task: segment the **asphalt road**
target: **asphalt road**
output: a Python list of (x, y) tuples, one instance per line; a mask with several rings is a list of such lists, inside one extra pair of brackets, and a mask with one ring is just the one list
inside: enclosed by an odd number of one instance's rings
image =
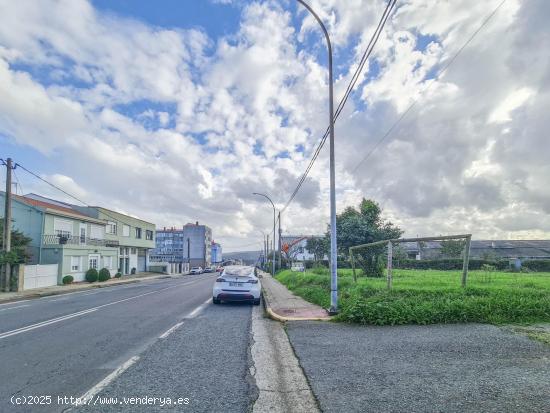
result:
[(370, 327), (318, 322), (288, 322), (287, 331), (291, 343), (322, 410), (328, 412), (550, 412), (550, 348), (543, 344), (490, 325), (465, 324), (461, 325)]
[[(215, 275), (203, 274), (177, 279), (165, 279), (12, 303), (0, 306), (0, 411), (44, 412), (61, 411), (71, 406), (58, 404), (58, 396), (80, 397), (137, 355), (141, 358), (131, 367), (138, 368), (148, 362), (158, 365), (158, 374), (155, 379), (133, 383), (134, 397), (150, 389), (160, 396), (160, 392), (169, 387), (165, 381), (166, 376), (161, 363), (172, 364), (185, 380), (172, 389), (192, 399), (195, 407), (202, 403), (209, 404), (208, 397), (219, 397), (219, 383), (231, 378), (233, 382), (228, 384), (231, 394), (247, 387), (246, 376), (249, 329), (251, 306), (234, 306), (218, 309), (208, 304)], [(164, 357), (161, 361), (152, 359), (159, 354), (157, 346), (172, 346), (165, 350), (179, 358)], [(181, 327), (165, 339), (158, 338), (169, 329), (182, 321)], [(28, 403), (17, 406), (10, 402), (12, 395)], [(192, 389), (185, 384), (202, 383), (197, 391)], [(223, 362), (235, 355), (234, 364)], [(230, 374), (239, 370), (238, 377)], [(51, 402), (46, 398), (37, 396), (51, 396)], [(154, 369), (145, 369), (153, 375)], [(116, 380), (106, 389), (116, 385)], [(204, 314), (196, 311), (200, 307)], [(36, 404), (29, 405), (29, 400)]]

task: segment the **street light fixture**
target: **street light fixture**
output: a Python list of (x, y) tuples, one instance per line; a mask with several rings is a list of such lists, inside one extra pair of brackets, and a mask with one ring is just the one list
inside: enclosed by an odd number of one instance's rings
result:
[(275, 231), (276, 225), (276, 211), (275, 206), (271, 198), (264, 194), (254, 192), (253, 195), (256, 195), (264, 197), (269, 200), (273, 208), (273, 248), (272, 269), (272, 275), (274, 278), (275, 274), (275, 239), (276, 235)]
[(336, 227), (336, 211), (335, 188), (335, 168), (334, 133), (334, 119), (333, 96), (333, 80), (332, 57), (332, 48), (328, 31), (319, 17), (308, 4), (301, 0), (296, 0), (300, 3), (312, 14), (322, 28), (327, 43), (328, 51), (329, 90), (329, 129), (330, 133), (329, 137), (330, 149), (330, 242), (330, 259), (331, 281), (331, 306), (329, 310), (329, 314), (336, 314), (338, 311), (337, 274), (337, 250)]

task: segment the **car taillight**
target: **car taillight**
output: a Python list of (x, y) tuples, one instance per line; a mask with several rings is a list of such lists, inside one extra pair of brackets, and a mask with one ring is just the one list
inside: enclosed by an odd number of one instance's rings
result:
[(217, 277), (216, 282), (226, 282), (226, 280), (222, 278), (218, 278)]
[(248, 283), (257, 284), (258, 282), (258, 280), (252, 279), (247, 281)]

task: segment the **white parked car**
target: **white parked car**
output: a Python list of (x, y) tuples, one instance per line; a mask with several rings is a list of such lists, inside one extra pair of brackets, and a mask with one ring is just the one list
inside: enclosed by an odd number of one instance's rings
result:
[(291, 271), (296, 272), (304, 272), (305, 270), (304, 264), (302, 263), (294, 263), (291, 268)]
[(203, 268), (199, 266), (197, 267), (192, 267), (190, 271), (190, 274), (199, 274), (203, 273)]
[(260, 305), (261, 284), (255, 273), (255, 268), (250, 266), (226, 266), (220, 276), (217, 278), (213, 288), (213, 304), (220, 304), (221, 302), (238, 301), (248, 301), (256, 305)]

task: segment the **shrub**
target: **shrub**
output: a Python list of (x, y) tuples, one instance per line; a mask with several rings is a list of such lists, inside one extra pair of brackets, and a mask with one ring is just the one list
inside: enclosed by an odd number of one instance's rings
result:
[(65, 284), (70, 284), (74, 281), (74, 277), (70, 275), (67, 275), (62, 278), (62, 283)]
[(131, 269), (131, 273), (132, 275), (136, 274), (136, 268), (135, 267)]
[[(394, 260), (393, 264), (395, 268), (408, 269), (423, 269), (446, 270), (461, 270), (463, 265), (463, 259), (451, 258), (449, 259), (421, 260), (406, 259), (404, 260)], [(496, 270), (505, 270), (509, 268), (509, 263), (507, 260), (495, 261), (490, 261), (478, 259), (469, 259), (469, 270), (481, 270), (483, 265), (489, 265), (495, 267)]]
[(101, 282), (103, 282), (109, 280), (111, 277), (109, 270), (106, 268), (102, 268), (99, 272), (98, 276), (98, 280)]
[(85, 278), (87, 282), (92, 283), (97, 281), (98, 279), (98, 272), (95, 268), (92, 268), (88, 269), (85, 275)]
[(121, 272), (117, 272), (114, 277), (117, 278), (121, 278), (122, 275)]
[(526, 267), (530, 269), (531, 271), (542, 272), (550, 272), (550, 260), (524, 260), (522, 263), (522, 267)]

